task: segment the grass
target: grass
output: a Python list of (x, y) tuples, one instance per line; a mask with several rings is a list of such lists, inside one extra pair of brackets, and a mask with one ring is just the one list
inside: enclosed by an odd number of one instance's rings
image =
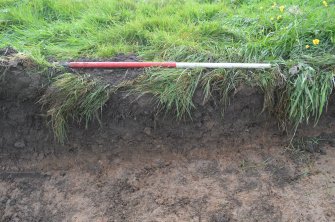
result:
[(288, 85), (290, 98), (289, 107), (289, 117), (294, 123), (297, 126), (304, 121), (308, 124), (310, 119), (314, 116), (314, 123), (317, 123), (327, 104), (328, 99), (331, 93), (334, 86), (333, 77), (334, 74), (330, 72), (316, 72), (312, 67), (306, 66), (301, 66), (298, 75), (294, 80), (289, 82)]
[(99, 120), (98, 111), (102, 109), (103, 105), (108, 101), (109, 97), (113, 90), (109, 84), (100, 83), (93, 79), (87, 75), (82, 76), (66, 73), (55, 78), (51, 88), (43, 95), (39, 102), (48, 107), (48, 111), (47, 115), (50, 116), (51, 121), (51, 125), (56, 137), (60, 142), (64, 142), (67, 134), (68, 122), (73, 121), (81, 122), (84, 119), (86, 123), (86, 127), (93, 117), (95, 117)]
[[(1, 41), (0, 47), (11, 45), (20, 51), (28, 53), (38, 58), (54, 57), (60, 59), (71, 59), (81, 57), (109, 57), (121, 52), (127, 53), (134, 52), (148, 60), (207, 61), (237, 61), (241, 62), (256, 61), (284, 61), (290, 59), (297, 60), (306, 55), (314, 57), (315, 53), (323, 58), (334, 53), (335, 25), (331, 19), (335, 16), (334, 5), (330, 0), (328, 7), (324, 7), (321, 1), (282, 0), (273, 8), (273, 1), (266, 0), (222, 1), (188, 0), (181, 1), (171, 0), (140, 0), (136, 1), (126, 0), (121, 1), (111, 0), (103, 0), (99, 1), (91, 0), (82, 1), (74, 0), (24, 0), (20, 1), (12, 0), (3, 0), (0, 4), (1, 11), (0, 18), (0, 37)], [(320, 39), (320, 43), (317, 47), (311, 43), (314, 38)], [(280, 12), (280, 5), (285, 6), (284, 12)], [(307, 44), (312, 46), (308, 49), (304, 48)]]
[[(48, 65), (49, 59), (60, 61), (85, 57), (98, 58), (108, 58), (119, 53), (134, 53), (140, 56), (143, 60), (197, 62), (268, 62), (277, 64), (277, 68), (266, 72), (261, 70), (250, 73), (239, 70), (149, 70), (131, 89), (141, 94), (150, 93), (157, 97), (161, 107), (181, 118), (186, 115), (191, 116), (194, 105), (192, 99), (196, 88), (204, 89), (205, 100), (210, 100), (213, 94), (219, 94), (223, 109), (229, 102), (229, 96), (239, 84), (248, 84), (260, 88), (264, 93), (264, 109), (273, 112), (284, 122), (288, 122), (296, 127), (303, 122), (309, 123), (312, 119), (316, 124), (326, 107), (328, 99), (332, 91), (335, 62), (335, 24), (332, 20), (335, 16), (335, 0), (327, 1), (327, 7), (319, 0), (311, 1), (283, 0), (275, 2), (271, 0), (223, 0), (219, 1), (213, 0), (121, 0), (84, 0), (1, 0), (0, 5), (0, 48), (9, 45), (35, 59), (39, 64)], [(73, 118), (77, 120), (90, 120), (92, 115), (107, 101), (111, 87), (86, 76), (80, 77), (69, 73), (55, 79), (52, 87), (59, 89), (47, 93), (42, 99), (49, 111), (55, 132), (58, 137), (64, 137), (66, 122)], [(98, 100), (97, 105), (89, 100), (91, 93), (93, 99), (98, 91)], [(293, 74), (288, 71), (296, 65), (301, 68)], [(70, 87), (74, 87), (78, 93), (74, 95)]]
[(70, 122), (76, 122), (78, 123), (85, 122), (85, 127), (87, 128), (90, 122), (95, 118), (101, 124), (100, 118), (103, 107), (110, 98), (110, 96), (121, 88), (125, 89), (131, 85), (133, 81), (125, 81), (117, 85), (112, 85), (96, 79), (89, 75), (82, 75), (70, 73), (64, 73), (53, 78), (52, 83), (38, 102), (47, 108), (47, 115), (51, 121), (51, 126), (58, 141), (62, 143), (67, 139), (68, 126)]
[(191, 117), (191, 110), (195, 107), (192, 100), (195, 91), (198, 87), (201, 78), (204, 70), (190, 70), (186, 69), (181, 71), (179, 71), (168, 69), (164, 70), (150, 70), (150, 73), (140, 78), (135, 86), (135, 92), (143, 94), (151, 94), (157, 97), (160, 105), (168, 112), (175, 112), (176, 118), (181, 118), (187, 114)]

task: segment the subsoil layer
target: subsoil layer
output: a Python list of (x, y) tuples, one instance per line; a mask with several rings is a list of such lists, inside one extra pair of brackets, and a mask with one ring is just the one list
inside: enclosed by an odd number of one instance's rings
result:
[[(287, 149), (290, 138), (279, 130), (275, 120), (265, 113), (261, 113), (263, 96), (257, 90), (245, 87), (236, 91), (222, 119), (219, 108), (212, 101), (202, 106), (201, 93), (197, 92), (194, 99), (197, 106), (192, 119), (176, 120), (169, 115), (157, 114), (155, 103), (152, 97), (125, 96), (122, 92), (115, 94), (104, 108), (102, 116), (102, 126), (94, 122), (87, 128), (75, 123), (71, 124), (68, 140), (63, 145), (56, 142), (45, 118), (45, 112), (36, 102), (43, 91), (43, 78), (26, 71), (20, 65), (9, 68), (1, 79), (0, 89), (0, 221), (210, 221), (214, 222), (241, 221), (335, 221), (335, 136), (335, 102), (331, 100), (327, 112), (316, 127), (304, 126), (298, 130), (297, 137), (319, 142), (305, 145), (306, 149)], [(120, 78), (142, 74), (132, 70), (117, 71)]]

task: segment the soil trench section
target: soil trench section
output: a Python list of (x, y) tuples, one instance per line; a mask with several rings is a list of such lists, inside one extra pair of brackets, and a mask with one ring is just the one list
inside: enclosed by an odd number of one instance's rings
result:
[[(246, 87), (237, 91), (231, 100), (223, 119), (219, 108), (213, 101), (203, 105), (200, 92), (196, 94), (194, 100), (196, 107), (192, 119), (188, 118), (178, 121), (168, 114), (157, 114), (155, 100), (150, 96), (136, 97), (121, 92), (115, 94), (105, 106), (102, 115), (102, 126), (93, 121), (86, 130), (84, 125), (71, 124), (68, 139), (64, 144), (59, 144), (55, 139), (45, 117), (45, 111), (36, 103), (45, 89), (41, 87), (46, 80), (42, 77), (26, 71), (19, 63), (16, 67), (9, 67), (1, 78), (0, 89), (0, 221), (221, 221), (335, 221), (335, 215), (335, 139), (335, 102), (331, 100), (327, 112), (315, 128), (311, 125), (301, 127), (296, 134), (300, 138), (305, 138), (301, 149), (288, 148), (289, 137), (279, 130), (275, 119), (262, 112), (263, 96), (258, 90)], [(112, 82), (117, 82), (121, 79), (131, 79), (141, 74), (142, 70), (120, 70), (101, 72), (97, 77)]]

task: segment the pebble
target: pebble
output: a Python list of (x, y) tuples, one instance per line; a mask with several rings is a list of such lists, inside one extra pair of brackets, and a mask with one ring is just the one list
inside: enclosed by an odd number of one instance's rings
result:
[(24, 148), (26, 146), (24, 142), (25, 141), (18, 141), (14, 143), (14, 147), (17, 148)]
[(147, 127), (145, 127), (143, 131), (146, 135), (150, 136), (151, 134), (151, 128)]
[(38, 160), (43, 160), (44, 158), (44, 154), (43, 153), (39, 153), (37, 157)]

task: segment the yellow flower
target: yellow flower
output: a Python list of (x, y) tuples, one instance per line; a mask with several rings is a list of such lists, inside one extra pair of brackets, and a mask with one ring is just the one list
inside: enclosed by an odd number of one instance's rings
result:
[(274, 8), (278, 5), (277, 4), (275, 1), (272, 6), (272, 8)]
[(322, 2), (325, 7), (328, 7), (328, 5), (327, 1), (323, 0), (325, 1)]
[(280, 14), (278, 17), (277, 15), (277, 20), (281, 20), (282, 18), (282, 16)]
[(280, 11), (280, 12), (284, 12), (285, 6), (283, 6), (283, 5), (279, 7)]
[(308, 45), (306, 45), (305, 48), (308, 49), (311, 47)]
[(312, 41), (314, 45), (318, 45), (320, 42), (320, 40), (319, 39), (315, 39)]

